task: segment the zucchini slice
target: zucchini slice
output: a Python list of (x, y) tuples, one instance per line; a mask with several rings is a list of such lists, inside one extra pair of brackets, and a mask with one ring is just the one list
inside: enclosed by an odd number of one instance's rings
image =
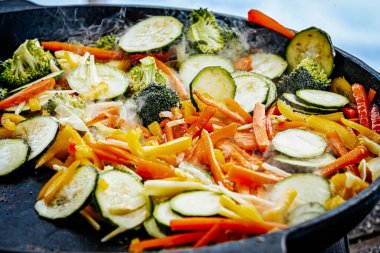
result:
[(27, 142), (30, 147), (31, 151), (28, 157), (28, 160), (31, 160), (36, 157), (42, 153), (54, 142), (59, 130), (59, 125), (57, 121), (53, 117), (47, 116), (35, 116), (22, 121), (16, 125), (15, 136), (23, 139)]
[(112, 224), (127, 229), (131, 229), (143, 223), (150, 215), (151, 204), (149, 199), (143, 192), (143, 183), (127, 172), (114, 169), (105, 172), (100, 175), (95, 191), (95, 200), (98, 208), (102, 216)]
[(280, 168), (290, 173), (311, 173), (318, 169), (327, 165), (335, 161), (336, 159), (335, 157), (330, 154), (326, 153), (323, 153), (322, 155), (310, 158), (301, 159), (288, 156), (281, 154), (277, 154), (273, 157), (273, 161), (277, 163), (280, 163)]
[(286, 101), (288, 103), (293, 107), (298, 110), (305, 111), (311, 113), (316, 113), (323, 114), (336, 112), (339, 109), (333, 108), (323, 108), (307, 104), (300, 101), (297, 96), (291, 93), (283, 93), (283, 97)]
[(159, 49), (168, 46), (177, 40), (182, 34), (183, 24), (177, 19), (173, 17), (169, 16), (155, 16), (144, 20), (136, 24), (129, 29), (127, 31), (120, 39), (118, 46), (128, 53), (146, 52)]
[(191, 56), (182, 63), (179, 70), (179, 76), (182, 81), (184, 86), (188, 88), (190, 84), (200, 71), (206, 67), (215, 66), (219, 66), (225, 69), (231, 73), (235, 71), (233, 64), (230, 60), (224, 58), (217, 55), (207, 54), (200, 54)]
[(329, 77), (331, 75), (334, 65), (334, 54), (335, 54), (330, 37), (327, 33), (315, 27), (311, 27), (297, 33), (295, 37), (291, 40), (286, 50), (286, 59), (289, 65), (290, 71), (294, 70), (301, 61), (307, 57), (309, 57), (319, 63)]
[(153, 216), (158, 223), (167, 227), (170, 227), (170, 221), (174, 219), (179, 219), (183, 217), (173, 211), (170, 206), (170, 201), (168, 200), (157, 204), (156, 205), (153, 212)]
[(326, 211), (322, 205), (320, 203), (316, 202), (310, 202), (299, 206), (288, 213), (286, 218), (288, 226), (292, 226), (297, 225), (317, 217), (322, 214)]
[(297, 97), (302, 101), (311, 105), (323, 108), (332, 109), (338, 109), (342, 107), (343, 107), (349, 103), (349, 99), (348, 98), (336, 93), (332, 92), (312, 89), (301, 89), (296, 92)]
[(174, 197), (170, 200), (170, 208), (174, 211), (184, 216), (214, 216), (219, 213), (220, 207), (219, 201), (220, 199), (220, 195), (210, 191), (190, 191), (192, 192), (187, 192), (179, 194)]
[(155, 238), (162, 238), (167, 236), (160, 228), (157, 223), (154, 217), (150, 217), (150, 218), (146, 220), (143, 224), (144, 227), (147, 233), (151, 236)]
[(30, 149), (27, 143), (22, 139), (5, 138), (0, 140), (0, 176), (4, 176), (14, 171), (21, 166), (26, 162), (29, 154)]
[(210, 171), (206, 170), (201, 167), (188, 162), (181, 162), (178, 166), (178, 170), (188, 175), (197, 179), (203, 183), (208, 185), (213, 184), (215, 183)]
[(250, 56), (250, 57), (252, 61), (251, 67), (252, 65), (252, 71), (259, 74), (263, 75), (271, 79), (273, 79), (279, 77), (283, 74), (286, 69), (288, 65), (286, 61), (279, 55), (270, 53), (256, 53), (251, 55)]
[(256, 103), (262, 103), (264, 104), (267, 100), (269, 92), (269, 86), (267, 81), (259, 74), (254, 73), (250, 72), (242, 73), (234, 75), (234, 79), (236, 84), (236, 90), (235, 99), (242, 107), (246, 112), (252, 112)]
[(98, 173), (94, 167), (87, 165), (76, 168), (75, 174), (69, 183), (63, 187), (61, 191), (57, 195), (51, 204), (47, 205), (43, 199), (39, 200), (35, 205), (35, 209), (40, 216), (50, 219), (60, 219), (65, 218), (80, 210), (87, 202), (90, 198), (93, 191), (95, 187)]
[(265, 106), (266, 109), (270, 107), (276, 99), (277, 97), (277, 87), (275, 83), (270, 79), (264, 76), (262, 76), (267, 82), (269, 88), (268, 95)]
[(272, 143), (274, 148), (278, 151), (289, 156), (299, 158), (309, 158), (321, 155), (325, 152), (327, 145), (326, 141), (322, 137), (315, 133), (309, 131), (298, 129), (289, 129), (279, 133), (273, 138)]
[(294, 174), (290, 176), (275, 184), (270, 194), (270, 199), (276, 203), (280, 201), (286, 191), (290, 189), (293, 189), (297, 191), (297, 195), (295, 200), (291, 208), (292, 209), (309, 202), (316, 202), (322, 205), (326, 204), (325, 203), (331, 196), (330, 186), (328, 180), (318, 175), (309, 173), (311, 174)]
[[(108, 89), (102, 94), (97, 97), (97, 99), (111, 99), (121, 95), (126, 91), (129, 85), (129, 80), (126, 74), (122, 71), (113, 67), (109, 66), (105, 64), (96, 63), (96, 72), (99, 79), (97, 83), (104, 83), (108, 85)], [(68, 75), (67, 80), (70, 86), (70, 88), (79, 94), (84, 94), (93, 91), (94, 87), (91, 85), (86, 85), (86, 75), (82, 75), (82, 73), (86, 73), (86, 65), (81, 65), (76, 68)]]

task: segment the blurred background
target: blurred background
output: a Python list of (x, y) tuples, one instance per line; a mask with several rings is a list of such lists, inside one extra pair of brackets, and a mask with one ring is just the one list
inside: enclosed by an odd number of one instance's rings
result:
[(236, 1), (230, 0), (136, 0), (31, 0), (36, 4), (48, 6), (63, 5), (102, 4), (115, 4), (119, 5), (126, 4), (179, 7), (188, 8), (193, 8), (206, 7), (210, 10), (217, 12), (231, 14), (246, 18), (249, 9), (254, 8), (264, 12), (287, 27), (297, 30), (301, 30), (311, 26), (315, 26), (321, 28), (330, 34), (334, 45), (346, 51), (362, 60), (376, 70), (380, 72), (380, 5), (378, 0), (350, 1), (344, 0), (322, 0), (316, 1), (294, 0), (240, 0)]

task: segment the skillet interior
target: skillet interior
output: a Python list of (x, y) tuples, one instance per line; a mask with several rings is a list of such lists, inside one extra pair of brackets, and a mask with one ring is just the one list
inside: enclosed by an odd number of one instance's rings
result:
[[(0, 250), (11, 251), (125, 251), (128, 241), (128, 234), (123, 235), (110, 242), (102, 244), (99, 241), (103, 234), (94, 232), (82, 218), (76, 216), (59, 222), (52, 222), (39, 218), (33, 208), (38, 191), (48, 178), (49, 173), (46, 169), (34, 173), (32, 163), (25, 166), (24, 174), (15, 178), (1, 179), (0, 190), (0, 214), (0, 230), (4, 232), (0, 239)], [(342, 206), (304, 224), (265, 236), (204, 248), (197, 251), (227, 252), (246, 251), (255, 249), (259, 252), (285, 252), (286, 248), (290, 251), (308, 251), (321, 249), (344, 235), (363, 219), (371, 210), (379, 198), (380, 194), (380, 179), (365, 190)], [(112, 16), (121, 11), (120, 7), (83, 6), (81, 7), (49, 8), (1, 14), (0, 39), (0, 59), (6, 59), (24, 39), (37, 38), (44, 40), (57, 40), (64, 41), (69, 38), (71, 29), (83, 25), (87, 27), (93, 24), (100, 24), (103, 18)], [(344, 75), (351, 82), (359, 82), (366, 86), (379, 90), (380, 84), (380, 77), (376, 72), (359, 60), (341, 50), (336, 51), (334, 76)], [(250, 35), (251, 47), (258, 48), (263, 48), (267, 51), (283, 54), (288, 39), (267, 29), (246, 22), (236, 17), (221, 15), (216, 16), (244, 29), (254, 29)], [(143, 7), (126, 7), (125, 16), (128, 20), (135, 21), (150, 15), (171, 15), (181, 18), (185, 18), (186, 10)]]

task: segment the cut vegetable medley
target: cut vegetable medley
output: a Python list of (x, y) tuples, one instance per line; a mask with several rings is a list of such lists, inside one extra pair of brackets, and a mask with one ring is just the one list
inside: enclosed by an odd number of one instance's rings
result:
[(53, 220), (66, 218), (76, 213), (84, 217), (94, 229), (102, 233), (102, 243), (130, 230), (145, 230), (146, 234), (130, 232), (130, 252), (186, 245), (199, 247), (271, 232), (308, 221), (342, 204), (357, 194), (380, 176), (380, 113), (374, 99), (377, 92), (358, 83), (351, 83), (342, 76), (334, 78), (334, 48), (327, 33), (315, 27), (309, 28), (295, 34), (255, 9), (249, 12), (249, 21), (264, 25), (290, 39), (285, 55), (244, 47), (247, 38), (205, 9), (198, 9), (181, 20), (167, 16), (153, 16), (132, 25), (122, 34), (108, 34), (93, 44), (75, 45), (64, 42), (27, 40), (2, 65), (0, 95), (0, 177), (25, 176), (22, 170), (49, 168), (55, 173), (40, 190), (34, 208), (41, 217)]

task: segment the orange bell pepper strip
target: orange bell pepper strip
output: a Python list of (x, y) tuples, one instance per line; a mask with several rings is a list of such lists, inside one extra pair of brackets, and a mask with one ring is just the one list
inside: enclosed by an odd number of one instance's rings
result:
[(268, 137), (266, 128), (265, 107), (263, 104), (259, 103), (258, 102), (255, 106), (253, 117), (254, 118), (253, 123), (253, 132), (257, 142), (260, 152), (264, 153), (270, 143)]
[(185, 135), (186, 136), (194, 137), (195, 136), (204, 128), (207, 123), (215, 114), (217, 110), (211, 106), (207, 106), (200, 114), (196, 121), (189, 127)]
[(20, 103), (28, 100), (38, 94), (44, 91), (52, 89), (55, 85), (55, 79), (51, 78), (49, 78), (38, 82), (8, 97), (3, 100), (0, 101), (0, 110), (2, 110), (20, 104)]
[(244, 183), (242, 184), (252, 185), (273, 184), (281, 180), (283, 178), (269, 174), (267, 174), (250, 170), (240, 166), (235, 165), (230, 167), (228, 173), (227, 172), (227, 177), (230, 181)]
[(174, 169), (168, 164), (163, 162), (145, 159), (140, 159), (137, 163), (136, 169), (135, 172), (143, 178), (146, 179), (161, 179), (171, 177), (175, 177), (176, 175)]
[(4, 113), (1, 117), (1, 125), (8, 130), (14, 131), (15, 129), (16, 131), (16, 124), (26, 119), (25, 117), (16, 114), (10, 113)]
[(224, 101), (228, 108), (229, 109), (234, 112), (238, 113), (246, 122), (252, 122), (253, 119), (251, 115), (242, 108), (241, 105), (234, 100), (229, 98), (225, 98)]
[(360, 145), (350, 151), (346, 154), (340, 157), (333, 162), (316, 171), (315, 173), (324, 177), (328, 177), (338, 172), (338, 170), (347, 166), (350, 165), (360, 162), (361, 160), (367, 156), (368, 152), (367, 148), (364, 146)]

